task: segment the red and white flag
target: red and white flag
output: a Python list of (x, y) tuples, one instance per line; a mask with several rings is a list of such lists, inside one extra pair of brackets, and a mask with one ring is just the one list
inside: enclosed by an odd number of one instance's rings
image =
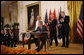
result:
[(76, 31), (78, 35), (82, 40), (83, 38), (83, 5), (82, 3), (80, 14), (77, 25), (77, 30)]
[(55, 11), (55, 8), (53, 14), (54, 15), (54, 19), (57, 19)]
[(50, 20), (51, 13), (51, 9), (50, 8), (49, 19)]

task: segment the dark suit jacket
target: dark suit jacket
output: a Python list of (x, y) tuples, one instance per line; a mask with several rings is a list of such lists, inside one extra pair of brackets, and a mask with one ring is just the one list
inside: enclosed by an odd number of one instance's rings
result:
[(56, 35), (57, 30), (56, 32), (56, 30), (57, 20), (55, 19), (52, 21), (53, 22), (48, 24), (50, 32), (51, 37), (52, 35)]
[(1, 41), (3, 42), (5, 39), (4, 34), (1, 34)]
[(61, 28), (61, 32), (64, 33), (65, 32), (66, 33), (70, 31), (69, 20), (69, 16), (65, 16), (64, 21), (65, 22), (61, 22), (62, 26)]
[(47, 31), (47, 27), (43, 25), (41, 29), (41, 27), (37, 27), (37, 30), (35, 31), (42, 31), (40, 32)]
[(5, 37), (7, 41), (11, 41), (11, 37), (9, 33), (5, 35)]

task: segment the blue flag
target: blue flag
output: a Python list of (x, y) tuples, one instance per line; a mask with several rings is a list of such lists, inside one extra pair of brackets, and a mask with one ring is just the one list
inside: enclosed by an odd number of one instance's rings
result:
[(79, 20), (83, 19), (83, 5), (82, 3), (81, 8), (79, 19), (81, 19)]
[(49, 27), (47, 23), (48, 23), (48, 21), (47, 10), (46, 11), (45, 20), (44, 20), (46, 28), (47, 26), (48, 38), (50, 38), (50, 36)]
[[(59, 13), (59, 22), (61, 17), (61, 7), (60, 7), (60, 13)], [(60, 22), (59, 23), (60, 23)]]
[(47, 10), (46, 11), (45, 20), (45, 24), (49, 22), (48, 21)]
[[(61, 39), (61, 28), (62, 27), (58, 26), (58, 29), (59, 39)], [(60, 21), (61, 15), (61, 8), (60, 6), (60, 11), (59, 15), (58, 24), (59, 26), (60, 25)]]

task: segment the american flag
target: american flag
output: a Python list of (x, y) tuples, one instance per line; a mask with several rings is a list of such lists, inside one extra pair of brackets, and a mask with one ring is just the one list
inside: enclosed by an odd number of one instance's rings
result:
[(49, 29), (48, 22), (47, 10), (46, 9), (45, 21), (44, 20), (45, 24), (46, 28), (47, 26), (48, 37), (49, 39), (50, 35)]
[(50, 38), (50, 33), (48, 24), (45, 24), (46, 28), (47, 26), (48, 38)]
[(83, 38), (83, 5), (82, 3), (80, 14), (77, 25), (77, 30), (76, 31), (78, 35), (82, 40)]

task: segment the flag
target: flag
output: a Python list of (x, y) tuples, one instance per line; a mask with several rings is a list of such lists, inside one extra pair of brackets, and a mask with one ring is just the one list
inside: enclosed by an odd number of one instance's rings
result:
[(60, 21), (61, 15), (61, 6), (60, 8), (59, 19)]
[(49, 19), (50, 20), (51, 13), (51, 9), (50, 8)]
[(53, 14), (54, 15), (54, 19), (57, 19), (55, 11), (55, 8)]
[[(53, 14), (54, 15), (54, 19), (58, 20), (57, 19), (55, 11), (55, 8)], [(57, 33), (58, 35), (58, 23), (56, 26)]]
[(61, 39), (61, 29), (60, 24), (61, 12), (61, 6), (60, 9), (58, 21), (58, 29), (59, 39)]
[(47, 23), (48, 23), (48, 20), (47, 11), (46, 9), (45, 21), (45, 26), (47, 27), (48, 37), (49, 39), (50, 36), (49, 27)]
[(48, 20), (47, 11), (46, 9), (45, 21), (45, 23), (48, 23)]
[(83, 39), (83, 5), (82, 3), (81, 8), (80, 14), (77, 25), (77, 30), (76, 31), (78, 36), (82, 39)]

